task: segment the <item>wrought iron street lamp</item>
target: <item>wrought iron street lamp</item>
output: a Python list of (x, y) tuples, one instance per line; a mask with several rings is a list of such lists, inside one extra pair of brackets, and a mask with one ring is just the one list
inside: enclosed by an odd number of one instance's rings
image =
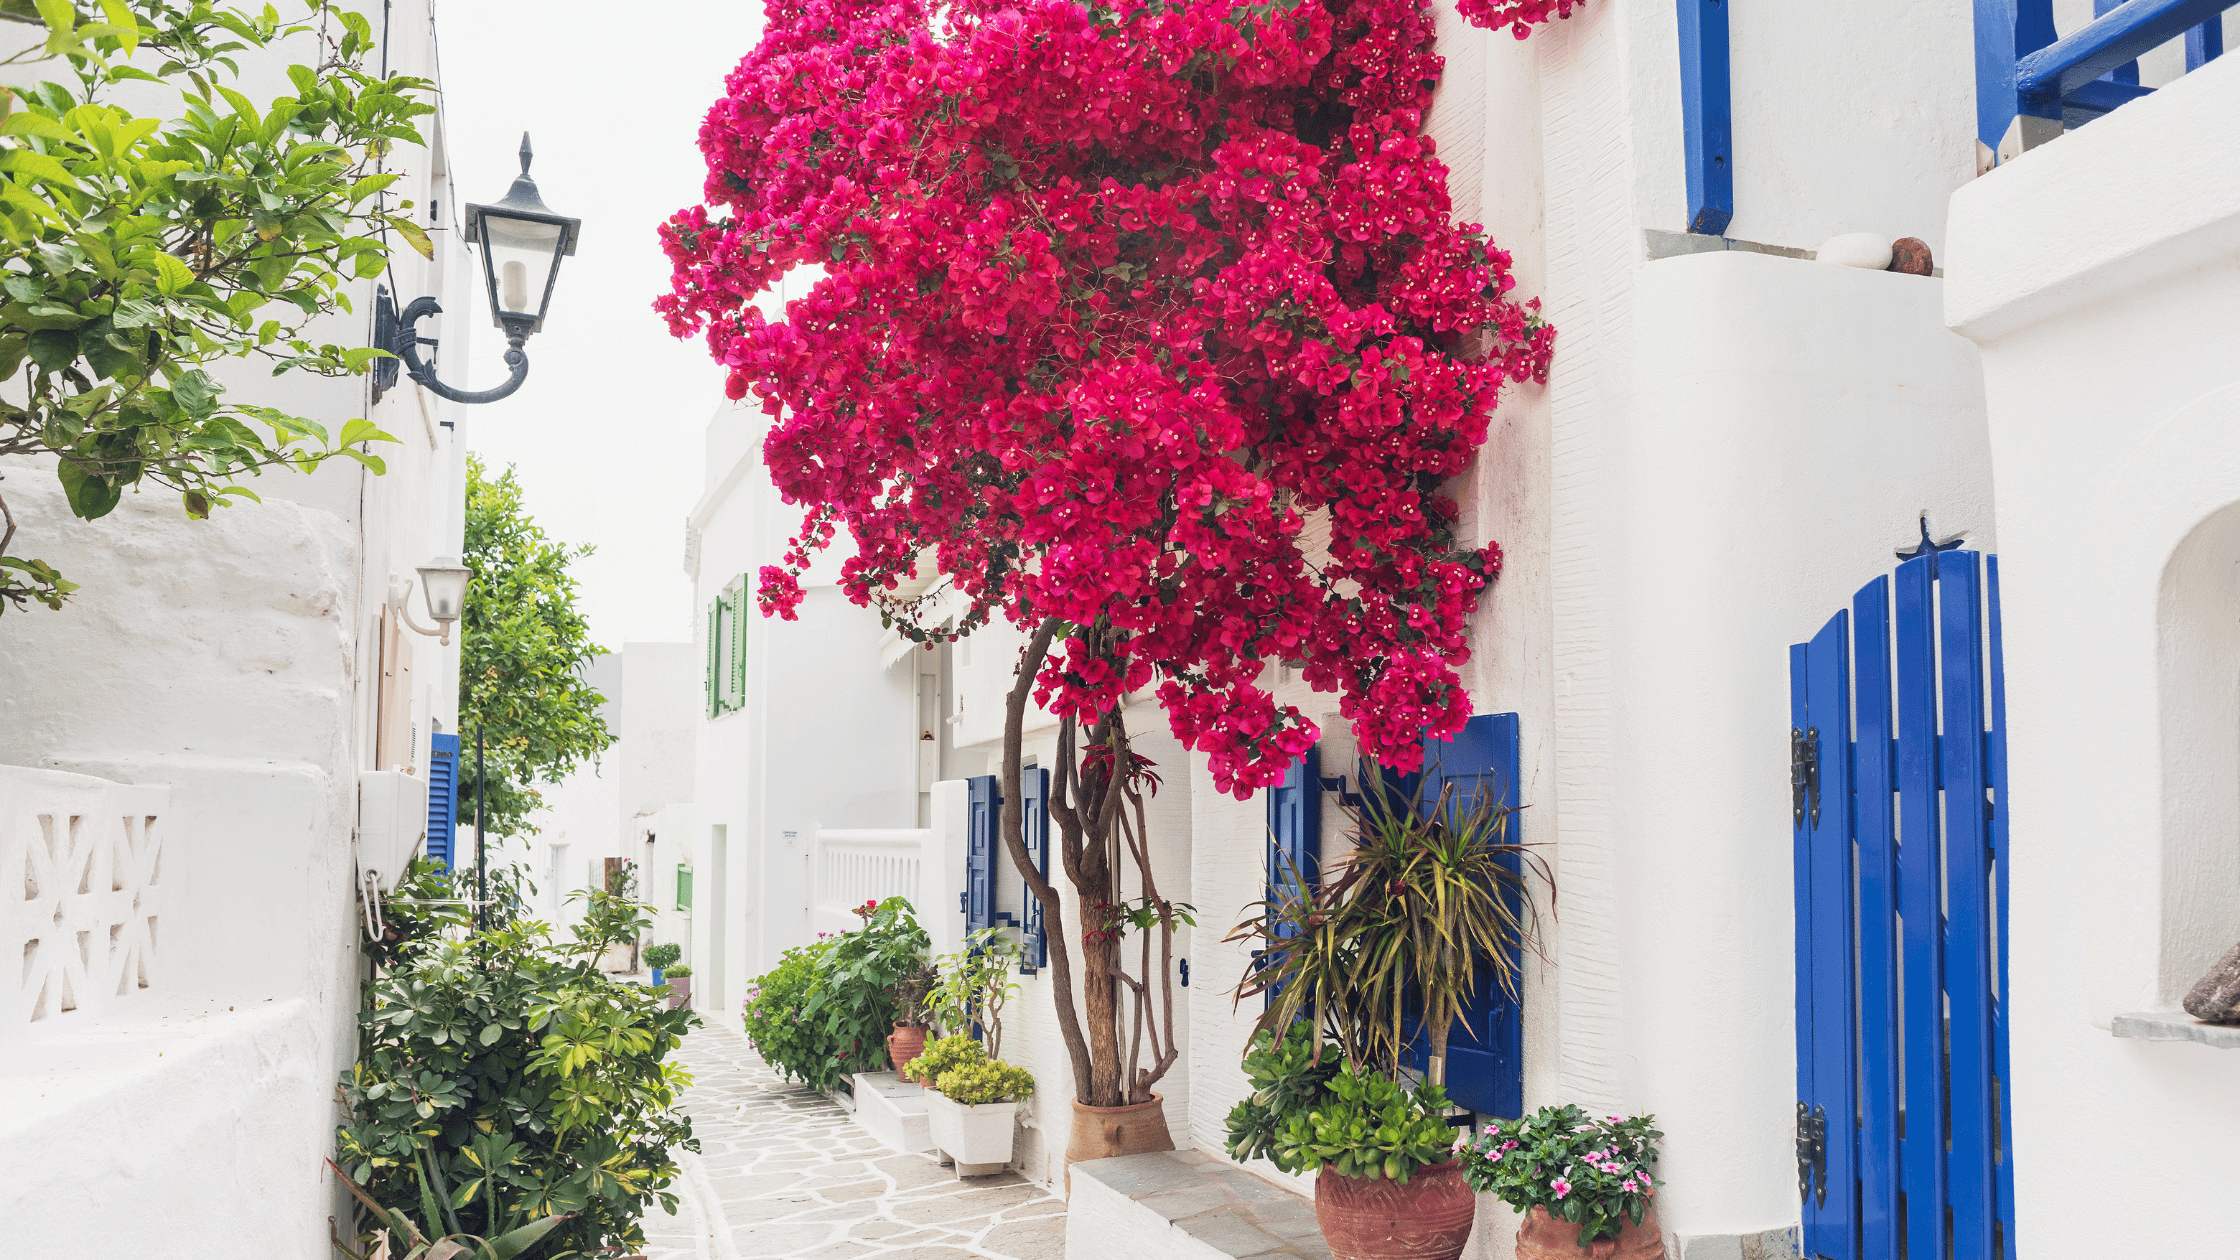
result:
[[(385, 288), (378, 297), (375, 342), (397, 355), (409, 377), (439, 396), (460, 403), (485, 403), (508, 397), (523, 384), (528, 368), (523, 342), (542, 327), (562, 258), (575, 253), (581, 220), (556, 214), (544, 205), (529, 170), (533, 156), (527, 132), (519, 149), (521, 171), (504, 200), (490, 205), (467, 204), (464, 227), (469, 241), (481, 253), (493, 322), (507, 335), (508, 349), (503, 358), (511, 372), (507, 382), (486, 391), (464, 391), (439, 382), (434, 365), (419, 358), (418, 347), (438, 344), (416, 334), (417, 321), (443, 310), (434, 297), (417, 297), (398, 315)], [(375, 397), (395, 382), (397, 362), (384, 360), (376, 374)]]

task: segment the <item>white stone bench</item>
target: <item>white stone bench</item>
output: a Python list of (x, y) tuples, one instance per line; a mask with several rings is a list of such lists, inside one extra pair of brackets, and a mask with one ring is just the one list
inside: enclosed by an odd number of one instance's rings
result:
[(903, 1081), (895, 1072), (855, 1073), (852, 1115), (855, 1123), (883, 1144), (898, 1151), (915, 1152), (933, 1148), (923, 1086)]
[(1077, 1163), (1070, 1168), (1066, 1260), (1246, 1260), (1330, 1260), (1332, 1254), (1320, 1235), (1312, 1199), (1204, 1152), (1191, 1150), (1127, 1156)]

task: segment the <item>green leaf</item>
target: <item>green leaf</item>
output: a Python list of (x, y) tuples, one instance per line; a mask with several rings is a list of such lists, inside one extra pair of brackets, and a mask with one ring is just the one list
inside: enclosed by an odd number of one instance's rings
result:
[(65, 143), (76, 142), (76, 136), (48, 117), (28, 110), (18, 110), (8, 115), (0, 125), (0, 135), (28, 135)]
[(123, 50), (129, 55), (136, 50), (140, 36), (139, 23), (125, 0), (101, 0), (101, 8), (110, 25), (118, 29), (118, 36)]
[(167, 296), (175, 295), (194, 282), (194, 274), (183, 261), (168, 253), (159, 253), (154, 256), (157, 273), (157, 286), (160, 292)]
[(434, 247), (427, 233), (416, 223), (406, 217), (386, 214), (379, 217), (400, 234), (410, 246), (427, 259), (434, 259)]
[(172, 380), (172, 397), (191, 414), (204, 416), (211, 411), (222, 388), (207, 373), (195, 368), (181, 373)]
[(72, 188), (78, 187), (78, 181), (61, 163), (52, 157), (24, 148), (0, 149), (0, 170), (20, 173), (38, 180), (59, 184)]
[(92, 520), (106, 516), (121, 500), (121, 489), (111, 485), (108, 479), (88, 474), (81, 465), (67, 459), (59, 463), (57, 473), (73, 513), (81, 519)]
[(496, 1260), (515, 1260), (570, 1216), (556, 1215), (542, 1218), (488, 1241)]
[(41, 370), (50, 373), (60, 373), (69, 367), (79, 357), (77, 336), (72, 332), (58, 330), (42, 330), (31, 334), (28, 343), (28, 355)]

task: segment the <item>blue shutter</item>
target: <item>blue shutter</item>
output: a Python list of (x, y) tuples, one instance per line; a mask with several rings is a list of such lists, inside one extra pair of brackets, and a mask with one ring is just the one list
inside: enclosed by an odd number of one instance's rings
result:
[[(1041, 876), (1047, 880), (1049, 865), (1049, 816), (1047, 806), (1049, 770), (1039, 767), (1025, 767), (1022, 772), (1023, 840), (1030, 859)], [(1023, 895), (1022, 928), (1025, 967), (1036, 971), (1047, 964), (1047, 942), (1043, 905), (1028, 889)]]
[[(1474, 994), (1449, 1032), (1446, 1090), (1453, 1102), (1476, 1113), (1514, 1118), (1522, 1113), (1522, 1014), (1518, 1000), (1505, 992), (1493, 967), (1481, 965)], [(1421, 809), (1432, 809), (1451, 785), (1448, 819), (1484, 800), (1513, 811), (1520, 804), (1519, 716), (1509, 713), (1473, 717), (1451, 741), (1425, 740), (1425, 768), (1401, 786), (1417, 790)], [(1428, 1066), (1428, 1038), (1418, 1038), (1410, 1059), (1419, 1072)], [(1511, 816), (1508, 842), (1519, 843), (1516, 817)], [(1515, 870), (1521, 865), (1513, 853), (1504, 860)], [(1521, 965), (1521, 956), (1511, 955), (1510, 964)]]
[(965, 912), (967, 932), (993, 926), (993, 855), (1002, 799), (995, 775), (984, 775), (968, 779), (968, 823), (967, 827)]
[(1266, 896), (1271, 902), (1312, 892), (1319, 884), (1320, 813), (1319, 806), (1319, 746), (1311, 748), (1287, 769), (1282, 781), (1266, 791), (1267, 827)]
[[(1266, 789), (1267, 829), (1265, 864), (1265, 898), (1272, 903), (1312, 895), (1319, 885), (1320, 814), (1319, 803), (1319, 746), (1314, 746), (1287, 769), (1281, 782)], [(1296, 934), (1287, 924), (1275, 928), (1280, 939)], [(1264, 1001), (1272, 1001), (1281, 987), (1264, 992)], [(1263, 953), (1255, 951), (1256, 968)]]
[(443, 863), (447, 869), (451, 868), (456, 824), (457, 766), (461, 738), (455, 734), (436, 733), (431, 736), (428, 787), (428, 813), (425, 849), (427, 856)]

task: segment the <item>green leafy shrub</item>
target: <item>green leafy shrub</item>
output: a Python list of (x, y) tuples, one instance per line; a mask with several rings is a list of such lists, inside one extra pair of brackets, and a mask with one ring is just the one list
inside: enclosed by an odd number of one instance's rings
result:
[(1243, 1063), (1256, 1091), (1234, 1107), (1228, 1118), (1229, 1151), (1235, 1159), (1266, 1157), (1287, 1173), (1303, 1173), (1329, 1164), (1340, 1175), (1365, 1179), (1388, 1178), (1404, 1185), (1418, 1169), (1450, 1159), (1457, 1134), (1444, 1118), (1450, 1105), (1442, 1087), (1427, 1082), (1412, 1089), (1372, 1070), (1345, 1063), (1335, 1044), (1317, 1048), (1307, 1024), (1294, 1025), (1280, 1044), (1267, 1031), (1257, 1035)]
[(986, 1052), (979, 1042), (968, 1036), (959, 1035), (937, 1039), (928, 1043), (921, 1055), (904, 1066), (900, 1073), (905, 1079), (930, 1085), (944, 1072), (958, 1067), (987, 1061)]
[(1462, 1148), (1466, 1174), (1474, 1190), (1493, 1193), (1520, 1212), (1539, 1205), (1554, 1218), (1581, 1225), (1577, 1242), (1583, 1250), (1598, 1240), (1619, 1238), (1625, 1221), (1640, 1225), (1658, 1184), (1649, 1169), (1660, 1157), (1655, 1146), (1664, 1134), (1653, 1127), (1653, 1115), (1597, 1121), (1575, 1105), (1544, 1107), (1529, 1117), (1498, 1122)]
[(341, 1082), (348, 1118), (337, 1136), (342, 1166), (385, 1211), (414, 1211), (431, 1230), (495, 1239), (561, 1213), (569, 1217), (522, 1255), (553, 1258), (642, 1244), (640, 1219), (651, 1201), (673, 1210), (677, 1197), (665, 1190), (678, 1173), (671, 1148), (697, 1149), (689, 1119), (673, 1106), (690, 1075), (666, 1056), (698, 1018), (647, 987), (619, 982), (599, 972), (599, 956), (617, 940), (629, 940), (648, 909), (596, 891), (570, 941), (554, 945), (543, 923), (516, 924), (459, 937), (426, 935), (370, 983), (361, 1025), (359, 1060)]
[(963, 1062), (938, 1074), (933, 1088), (954, 1103), (967, 1106), (1014, 1101), (1032, 1095), (1035, 1085), (1033, 1078), (1025, 1069), (997, 1060), (984, 1059), (974, 1062)]
[(928, 940), (905, 899), (896, 897), (866, 908), (864, 928), (784, 952), (778, 967), (749, 984), (745, 1033), (766, 1063), (783, 1074), (821, 1092), (835, 1089), (852, 1073), (881, 1070), (888, 1063), (885, 1040), (898, 1021), (893, 989), (923, 966)]
[(663, 943), (651, 946), (644, 950), (643, 955), (644, 961), (650, 968), (668, 970), (682, 957), (682, 947), (675, 943)]
[(835, 938), (827, 938), (782, 952), (778, 966), (748, 984), (744, 1014), (745, 1033), (762, 1059), (780, 1074), (808, 1081), (821, 1063), (829, 1060), (832, 1052), (819, 1030), (811, 1026), (803, 1015), (810, 998), (818, 960), (832, 948)]
[(691, 977), (692, 969), (687, 965), (681, 963), (664, 968), (664, 976), (668, 979), (681, 979)]

